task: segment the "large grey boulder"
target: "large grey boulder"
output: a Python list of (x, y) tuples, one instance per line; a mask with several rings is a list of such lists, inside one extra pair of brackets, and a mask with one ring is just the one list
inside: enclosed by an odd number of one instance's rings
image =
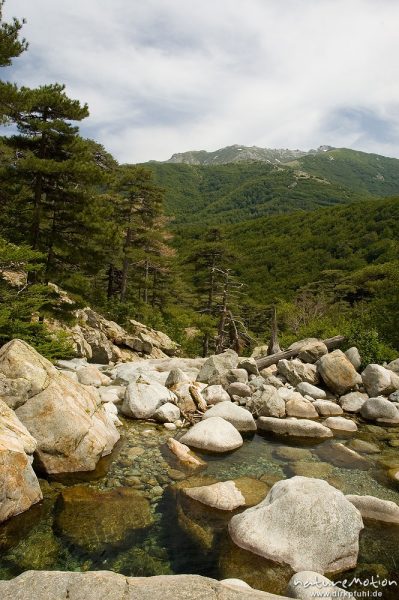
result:
[(342, 408), (345, 412), (356, 413), (360, 412), (363, 405), (369, 397), (368, 394), (363, 393), (359, 392), (351, 392), (344, 395), (339, 398), (339, 403)]
[(327, 395), (325, 391), (317, 387), (306, 382), (302, 382), (297, 385), (297, 389), (299, 393), (300, 393), (304, 396), (309, 396), (317, 400), (322, 400), (326, 399)]
[(235, 544), (244, 549), (278, 563), (289, 565), (296, 571), (312, 570), (321, 573), (336, 573), (356, 567), (359, 548), (359, 535), (364, 526), (360, 512), (349, 502), (341, 492), (322, 480), (298, 476), (290, 479), (279, 481), (274, 485), (265, 499), (259, 504), (232, 518), (229, 524), (229, 532)]
[(39, 483), (32, 468), (32, 455), (38, 444), (14, 413), (4, 402), (0, 400), (0, 523), (11, 517), (23, 512), (42, 499), (42, 495)]
[(394, 404), (388, 400), (382, 397), (377, 397), (375, 398), (370, 398), (365, 401), (360, 410), (360, 413), (363, 418), (367, 420), (376, 421), (379, 419), (398, 419), (398, 412)]
[(278, 435), (319, 439), (325, 439), (333, 437), (332, 431), (327, 427), (319, 423), (305, 419), (281, 419), (269, 417), (260, 417), (257, 421), (257, 426), (259, 430), (274, 433)]
[(345, 353), (345, 354), (348, 359), (352, 364), (356, 370), (357, 371), (358, 371), (361, 365), (362, 360), (358, 349), (355, 347), (350, 347)]
[(161, 384), (146, 377), (146, 376), (138, 374), (133, 382), (128, 385), (123, 403), (121, 409), (122, 413), (126, 416), (138, 419), (146, 419), (151, 418), (159, 407), (163, 404), (176, 401), (176, 397), (174, 393)]
[(197, 377), (197, 381), (211, 385), (226, 385), (231, 382), (227, 376), (229, 371), (237, 367), (239, 360), (237, 353), (232, 350), (228, 350), (218, 355), (213, 355), (207, 359), (201, 368)]
[(376, 397), (380, 395), (385, 395), (387, 396), (399, 388), (399, 377), (396, 373), (377, 364), (369, 364), (362, 373), (362, 381), (367, 393), (371, 397)]
[(226, 401), (215, 405), (204, 413), (203, 420), (215, 417), (221, 417), (233, 425), (239, 432), (247, 432), (256, 431), (257, 427), (251, 412), (242, 407), (238, 406), (230, 401)]
[(299, 359), (289, 360), (283, 359), (277, 363), (278, 372), (286, 378), (291, 385), (296, 386), (302, 382), (306, 382), (316, 386), (320, 381), (316, 366), (312, 364), (303, 364)]
[(320, 375), (327, 386), (331, 391), (337, 394), (342, 395), (354, 389), (357, 384), (361, 383), (361, 378), (350, 361), (348, 359), (343, 352), (339, 350), (337, 350), (320, 358), (317, 364)]
[(99, 459), (109, 453), (119, 438), (119, 434), (113, 422), (104, 409), (98, 392), (93, 388), (79, 384), (59, 372), (51, 363), (23, 341), (13, 340), (0, 349), (0, 372), (9, 378), (25, 379), (29, 386), (28, 399), (15, 410), (17, 416), (37, 442), (36, 456), (42, 467), (49, 473), (81, 471), (89, 471), (94, 469)]
[(261, 416), (274, 417), (280, 418), (285, 416), (285, 401), (274, 387), (269, 385), (264, 385), (261, 389), (257, 390), (247, 404), (248, 409), (257, 417)]
[(226, 401), (230, 401), (230, 397), (228, 393), (224, 390), (223, 386), (219, 385), (212, 385), (207, 387), (201, 392), (204, 398), (208, 405), (214, 405)]
[(330, 580), (319, 573), (312, 571), (301, 571), (292, 576), (285, 592), (290, 598), (301, 600), (314, 600), (319, 597), (325, 600), (333, 600), (352, 599), (353, 595), (349, 592), (338, 587)]
[(214, 452), (227, 452), (238, 448), (243, 444), (243, 440), (239, 432), (231, 423), (220, 417), (211, 417), (196, 424), (179, 440), (182, 444), (202, 450)]
[(399, 524), (399, 506), (394, 502), (380, 499), (376, 497), (368, 495), (363, 496), (357, 495), (347, 495), (346, 497), (360, 512), (363, 518), (370, 519), (386, 523), (392, 523)]
[(222, 510), (231, 511), (241, 506), (244, 506), (246, 502), (245, 498), (241, 491), (237, 488), (234, 481), (226, 481), (209, 485), (197, 487), (187, 488), (183, 491), (186, 495), (208, 506)]
[(123, 575), (108, 571), (68, 572), (50, 571), (28, 571), (9, 581), (0, 581), (0, 596), (2, 600), (66, 600), (135, 600), (267, 600), (287, 600), (289, 598), (242, 587), (231, 586), (215, 580), (197, 575), (165, 575), (150, 577), (127, 577)]

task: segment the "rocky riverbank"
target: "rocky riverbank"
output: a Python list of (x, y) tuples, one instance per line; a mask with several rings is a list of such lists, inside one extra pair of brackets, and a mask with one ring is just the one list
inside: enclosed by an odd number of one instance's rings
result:
[[(205, 359), (164, 358), (103, 365), (88, 364), (84, 358), (61, 362), (55, 367), (24, 343), (15, 340), (0, 350), (0, 375), (3, 399), (1, 445), (3, 461), (2, 516), (6, 522), (0, 531), (0, 543), (5, 551), (4, 573), (7, 578), (29, 568), (111, 569), (128, 575), (185, 572), (214, 574), (219, 578), (239, 578), (262, 590), (284, 594), (294, 574), (309, 570), (335, 578), (341, 573), (371, 573), (396, 577), (395, 551), (391, 559), (381, 557), (395, 542), (399, 520), (398, 397), (398, 360), (386, 366), (369, 365), (359, 373), (360, 361), (357, 350), (329, 352), (318, 339), (301, 341), (297, 358), (286, 360), (260, 371), (254, 358), (241, 358), (231, 351)], [(38, 502), (39, 521), (29, 514), (9, 519)], [(5, 458), (19, 458), (11, 470)], [(38, 548), (47, 539), (46, 553)], [(383, 598), (394, 598), (390, 589)]]

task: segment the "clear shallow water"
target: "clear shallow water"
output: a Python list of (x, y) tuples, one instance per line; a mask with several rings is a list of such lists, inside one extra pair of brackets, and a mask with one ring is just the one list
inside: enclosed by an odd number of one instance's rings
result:
[[(164, 444), (170, 433), (158, 426), (132, 421), (124, 421), (121, 440), (112, 454), (101, 461), (94, 473), (75, 474), (40, 480), (45, 498), (40, 504), (0, 526), (0, 578), (10, 578), (28, 569), (95, 570), (108, 569), (134, 576), (179, 573), (196, 573), (217, 578), (240, 577), (257, 588), (282, 594), (288, 575), (286, 571), (236, 547), (229, 539), (226, 529), (230, 515), (184, 503), (181, 496), (173, 490), (188, 478), (195, 477), (199, 485), (212, 481), (249, 477), (272, 485), (276, 480), (298, 474), (323, 478), (346, 493), (368, 494), (399, 503), (399, 484), (388, 479), (388, 467), (399, 466), (399, 451), (395, 444), (399, 438), (399, 431), (362, 424), (356, 438), (378, 444), (379, 454), (363, 455), (369, 462), (361, 465), (343, 460), (334, 450), (333, 443), (340, 441), (347, 443), (348, 439), (329, 440), (321, 444), (284, 442), (275, 438), (256, 435), (245, 440), (243, 447), (227, 455), (202, 455), (208, 466), (198, 474), (184, 471)], [(399, 581), (399, 527), (367, 523), (361, 535), (361, 545), (357, 569), (345, 576), (387, 577)], [(399, 587), (383, 591), (382, 600), (399, 599)]]

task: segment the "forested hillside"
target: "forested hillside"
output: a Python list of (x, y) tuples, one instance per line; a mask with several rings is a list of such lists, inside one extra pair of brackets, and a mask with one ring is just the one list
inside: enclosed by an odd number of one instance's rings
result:
[(335, 149), (304, 156), (295, 161), (277, 166), (263, 162), (250, 162), (205, 166), (151, 162), (145, 165), (153, 171), (156, 182), (165, 189), (166, 210), (175, 223), (193, 223), (197, 220), (210, 225), (214, 223), (232, 223), (273, 214), (316, 209), (320, 207), (353, 202), (373, 197), (381, 197), (399, 194), (399, 160), (345, 149)]

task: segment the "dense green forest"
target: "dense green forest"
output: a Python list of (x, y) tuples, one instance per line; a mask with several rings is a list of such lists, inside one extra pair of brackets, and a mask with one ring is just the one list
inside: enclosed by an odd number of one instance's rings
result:
[[(302, 336), (345, 334), (349, 343), (357, 343), (367, 361), (390, 359), (399, 349), (399, 239), (397, 227), (399, 212), (399, 160), (342, 149), (302, 156), (281, 166), (255, 161), (209, 166), (151, 162), (144, 165), (120, 165), (99, 143), (81, 137), (78, 124), (89, 116), (89, 106), (69, 97), (63, 85), (56, 83), (32, 89), (0, 81), (0, 118), (6, 135), (0, 138), (0, 197), (2, 212), (0, 231), (0, 344), (16, 336), (27, 340), (50, 358), (70, 355), (68, 339), (48, 333), (46, 319), (73, 320), (72, 309), (87, 304), (123, 324), (131, 317), (163, 330), (182, 344), (182, 352), (194, 355), (220, 351), (229, 346), (246, 353), (254, 345), (268, 340), (272, 312), (276, 309), (282, 345)], [(3, 22), (0, 3), (0, 67), (8, 66), (29, 48), (21, 37), (22, 21)], [(74, 302), (67, 312), (49, 282), (66, 290)]]

